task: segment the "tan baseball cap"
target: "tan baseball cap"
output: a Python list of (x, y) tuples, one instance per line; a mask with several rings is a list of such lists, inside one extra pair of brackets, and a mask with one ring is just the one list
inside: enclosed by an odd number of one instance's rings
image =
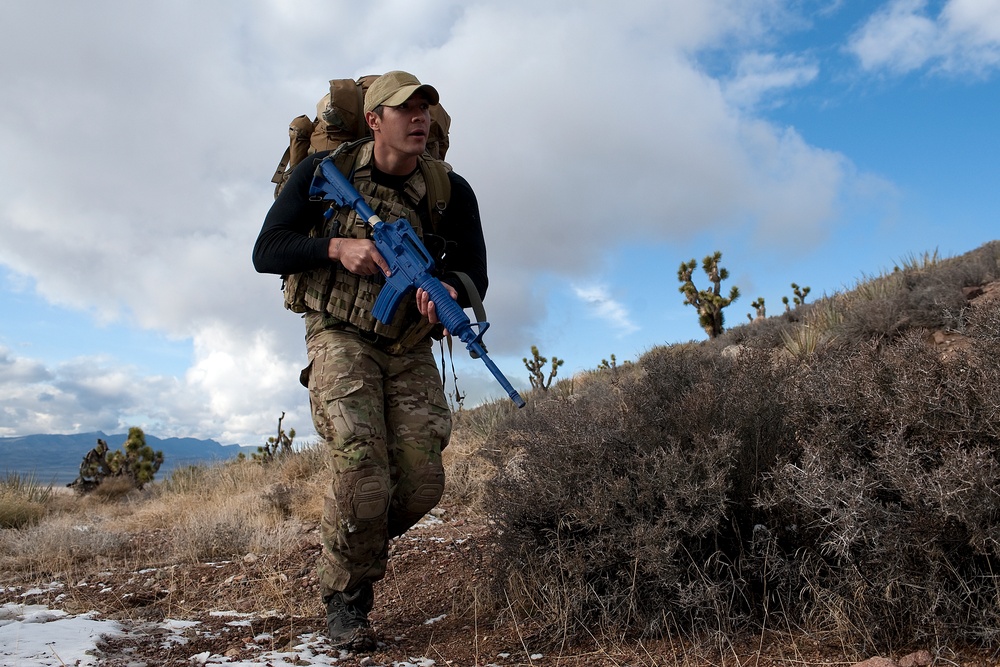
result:
[(392, 71), (382, 75), (375, 80), (368, 89), (365, 96), (364, 107), (364, 113), (372, 111), (380, 105), (395, 106), (402, 104), (417, 92), (423, 93), (431, 105), (437, 105), (439, 101), (439, 95), (435, 88), (426, 84), (421, 84), (417, 78), (411, 74), (401, 71)]

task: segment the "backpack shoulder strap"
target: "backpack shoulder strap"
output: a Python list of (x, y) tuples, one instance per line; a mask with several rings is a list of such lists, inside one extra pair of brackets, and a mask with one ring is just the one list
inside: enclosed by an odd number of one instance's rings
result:
[(433, 229), (436, 231), (449, 202), (451, 194), (451, 183), (448, 174), (451, 170), (449, 165), (443, 161), (432, 158), (425, 154), (421, 156), (419, 164), (427, 189), (427, 203), (429, 216)]

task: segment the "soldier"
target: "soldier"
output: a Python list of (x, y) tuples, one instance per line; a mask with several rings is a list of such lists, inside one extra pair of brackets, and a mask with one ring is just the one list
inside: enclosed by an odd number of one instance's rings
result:
[[(298, 165), (268, 212), (253, 251), (256, 271), (286, 275), (286, 307), (304, 314), (309, 365), (300, 378), (309, 389), (314, 425), (334, 454), (333, 480), (327, 491), (321, 528), (323, 548), (318, 567), (330, 638), (337, 647), (370, 651), (377, 644), (367, 616), (374, 604), (373, 584), (386, 574), (389, 541), (409, 529), (440, 500), (445, 485), (441, 454), (451, 434), (451, 416), (432, 351), (431, 337), (442, 335), (434, 304), (421, 289), (412, 302), (402, 302), (390, 324), (378, 323), (371, 311), (389, 267), (368, 236), (369, 226), (349, 207), (336, 207), (325, 217), (328, 202), (310, 200), (309, 187), (319, 161), (329, 157), (349, 177), (377, 215), (387, 222), (407, 218), (429, 249), (447, 247), (447, 256), (438, 262), (439, 278), (463, 308), (472, 304), (467, 289), (475, 289), (481, 299), (487, 288), (486, 251), (476, 197), (468, 183), (443, 163), (425, 154), (430, 122), (430, 107), (440, 101), (437, 90), (405, 72), (393, 71), (376, 79), (365, 94), (364, 113), (373, 139), (348, 144), (335, 151), (318, 152)], [(471, 284), (459, 279), (458, 271), (471, 278)]]

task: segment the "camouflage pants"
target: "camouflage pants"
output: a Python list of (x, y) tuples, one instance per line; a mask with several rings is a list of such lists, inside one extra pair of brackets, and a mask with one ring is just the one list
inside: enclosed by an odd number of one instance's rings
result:
[(325, 498), (321, 530), (323, 549), (318, 570), (323, 595), (353, 590), (362, 583), (380, 580), (386, 572), (389, 539), (404, 533), (439, 502), (445, 481), (440, 451), (447, 445), (451, 430), (451, 417), (430, 344), (401, 355), (389, 355), (350, 332), (326, 329), (311, 334), (306, 341), (311, 369), (308, 386), (315, 428), (334, 453), (333, 479)]

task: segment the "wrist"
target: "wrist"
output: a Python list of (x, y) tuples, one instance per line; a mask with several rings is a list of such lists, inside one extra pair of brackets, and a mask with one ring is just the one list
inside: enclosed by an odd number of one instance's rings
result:
[(334, 261), (339, 261), (341, 257), (341, 248), (343, 240), (342, 238), (332, 238), (328, 248), (328, 258)]

